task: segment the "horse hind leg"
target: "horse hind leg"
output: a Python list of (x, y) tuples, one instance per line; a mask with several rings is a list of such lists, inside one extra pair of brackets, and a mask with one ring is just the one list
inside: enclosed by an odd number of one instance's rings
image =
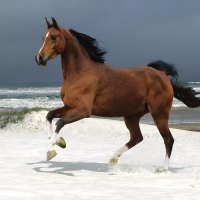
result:
[(167, 171), (169, 167), (169, 162), (171, 155), (174, 142), (174, 139), (172, 135), (168, 126), (168, 117), (163, 117), (165, 116), (158, 118), (153, 117), (156, 125), (164, 141), (166, 152), (165, 160), (164, 161), (163, 168), (160, 168), (157, 170), (158, 172)]
[(111, 159), (110, 158), (109, 164), (111, 167), (117, 164), (119, 157), (128, 150), (132, 148), (134, 146), (139, 143), (143, 140), (143, 137), (140, 130), (139, 123), (139, 119), (141, 118), (129, 117), (124, 117), (125, 123), (130, 132), (130, 139), (128, 143), (127, 143), (122, 147), (116, 151)]

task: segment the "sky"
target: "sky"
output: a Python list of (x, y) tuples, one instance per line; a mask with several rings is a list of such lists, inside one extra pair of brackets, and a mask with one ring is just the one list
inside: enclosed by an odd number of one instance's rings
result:
[(61, 72), (60, 57), (48, 62), (48, 67), (39, 67), (35, 62), (34, 57), (42, 45), (42, 37), (47, 31), (44, 17), (54, 17), (60, 26), (68, 28), (73, 28), (78, 31), (85, 33), (94, 37), (98, 40), (101, 46), (108, 51), (105, 62), (116, 67), (137, 66), (145, 65), (152, 61), (160, 59), (173, 64), (177, 67), (180, 75), (180, 79), (184, 81), (200, 81), (200, 0), (171, 0), (169, 1), (163, 0), (64, 0), (0, 0), (0, 6), (0, 82), (60, 82), (62, 78)]

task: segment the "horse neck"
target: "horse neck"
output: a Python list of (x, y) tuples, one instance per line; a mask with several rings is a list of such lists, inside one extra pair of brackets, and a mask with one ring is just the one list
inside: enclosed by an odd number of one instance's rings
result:
[(85, 65), (84, 63), (89, 61), (88, 56), (84, 51), (79, 45), (75, 38), (66, 30), (64, 30), (64, 34), (66, 41), (66, 46), (64, 51), (61, 55), (61, 59), (63, 75), (64, 79), (70, 75), (71, 74), (77, 74), (77, 72), (82, 70), (85, 67), (91, 66), (89, 65)]

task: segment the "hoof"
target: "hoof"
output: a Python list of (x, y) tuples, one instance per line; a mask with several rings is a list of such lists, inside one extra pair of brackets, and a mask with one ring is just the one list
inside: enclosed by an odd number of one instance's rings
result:
[(164, 168), (160, 167), (156, 169), (155, 172), (156, 173), (166, 173), (168, 170)]
[(57, 154), (55, 150), (51, 150), (53, 151), (48, 151), (47, 154), (47, 159), (46, 160), (48, 161), (55, 157)]
[(65, 140), (61, 137), (56, 141), (56, 145), (57, 145), (62, 148), (66, 148), (66, 144)]
[(115, 166), (118, 162), (118, 159), (117, 158), (113, 158), (109, 160), (109, 166), (111, 167)]

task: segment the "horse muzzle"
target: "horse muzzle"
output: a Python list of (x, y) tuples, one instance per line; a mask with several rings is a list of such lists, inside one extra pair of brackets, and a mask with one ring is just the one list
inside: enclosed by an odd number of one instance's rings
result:
[(38, 65), (46, 66), (48, 59), (44, 54), (38, 54), (35, 56), (35, 60)]

